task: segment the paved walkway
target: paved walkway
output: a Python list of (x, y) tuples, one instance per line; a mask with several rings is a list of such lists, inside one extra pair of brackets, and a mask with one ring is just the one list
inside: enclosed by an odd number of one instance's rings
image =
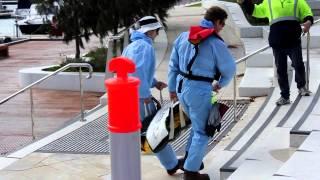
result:
[[(19, 75), (18, 71), (23, 68), (57, 64), (67, 55), (73, 54), (75, 50), (73, 41), (68, 45), (61, 41), (30, 41), (19, 44), (9, 46), (9, 50), (10, 58), (0, 59), (0, 99), (5, 98), (22, 88), (19, 85)], [(79, 92), (46, 90), (33, 89), (34, 105), (35, 131), (35, 135), (37, 139), (44, 137), (69, 123), (72, 118), (79, 114), (80, 110), (80, 105)], [(22, 146), (32, 142), (30, 112), (30, 100), (29, 91), (26, 91), (0, 106), (0, 155), (4, 155)], [(99, 102), (100, 93), (85, 92), (85, 109), (91, 109), (96, 106)], [(82, 51), (88, 51), (98, 46), (99, 42), (97, 38), (92, 40), (85, 45), (86, 49)]]

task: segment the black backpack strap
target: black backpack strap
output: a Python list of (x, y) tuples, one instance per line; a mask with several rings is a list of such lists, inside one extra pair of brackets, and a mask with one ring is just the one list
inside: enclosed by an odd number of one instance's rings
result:
[(187, 66), (187, 74), (188, 74), (192, 76), (192, 71), (191, 70), (192, 66), (194, 63), (197, 56), (199, 52), (199, 44), (195, 44), (194, 46), (195, 50), (195, 54), (194, 55), (190, 61)]
[[(195, 52), (195, 53), (191, 59), (187, 66), (187, 73), (185, 73), (181, 71), (178, 73), (188, 79), (199, 81), (203, 81), (212, 83), (214, 80), (213, 78), (200, 76), (196, 75), (194, 75), (193, 76), (192, 71), (191, 69), (199, 52), (199, 44), (194, 44)], [(182, 85), (182, 82), (179, 82), (179, 87), (183, 86)]]
[[(191, 78), (187, 76), (189, 75), (192, 76), (192, 73), (191, 68), (199, 52), (199, 49), (198, 44), (193, 45), (196, 47), (194, 47), (195, 49), (195, 53), (193, 57), (192, 57), (190, 62), (188, 63), (187, 68), (187, 73), (181, 72), (180, 70), (179, 74), (187, 78)], [(182, 78), (179, 82), (178, 87), (178, 93), (181, 93), (183, 81), (183, 80)]]

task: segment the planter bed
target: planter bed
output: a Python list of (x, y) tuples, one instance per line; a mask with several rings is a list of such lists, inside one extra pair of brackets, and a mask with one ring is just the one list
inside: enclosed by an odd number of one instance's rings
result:
[[(79, 72), (61, 72), (56, 75), (49, 78), (36, 86), (36, 88), (43, 89), (64, 90), (79, 91)], [(30, 84), (53, 72), (48, 71), (44, 71), (42, 70), (53, 66), (43, 66), (41, 67), (37, 67), (21, 69), (19, 72), (19, 82), (21, 87), (24, 87)], [(104, 82), (105, 78), (105, 73), (93, 73), (91, 79), (85, 79), (88, 73), (84, 72), (82, 73), (83, 79), (83, 87), (84, 91), (95, 92), (105, 92)]]

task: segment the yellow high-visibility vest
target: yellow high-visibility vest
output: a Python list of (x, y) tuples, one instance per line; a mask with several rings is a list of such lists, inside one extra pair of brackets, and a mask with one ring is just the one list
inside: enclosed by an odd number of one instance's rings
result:
[(300, 22), (302, 22), (305, 17), (309, 16), (313, 16), (311, 9), (305, 0), (263, 0), (262, 4), (255, 5), (253, 13), (253, 16), (259, 18), (268, 18), (269, 20), (270, 25), (280, 21), (289, 20), (296, 20)]

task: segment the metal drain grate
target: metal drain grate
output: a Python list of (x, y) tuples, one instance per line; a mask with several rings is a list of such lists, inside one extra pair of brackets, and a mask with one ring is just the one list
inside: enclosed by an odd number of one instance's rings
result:
[[(233, 107), (233, 101), (219, 101), (221, 102), (228, 105), (230, 107), (229, 109), (224, 116), (224, 117), (221, 124), (222, 125), (221, 130), (220, 132), (215, 134), (214, 137), (211, 138), (208, 143), (207, 153), (211, 151), (214, 147), (229, 131), (235, 124), (233, 120), (233, 114), (234, 116)], [(175, 141), (174, 140), (171, 144), (174, 150), (176, 151), (177, 155), (184, 155), (185, 151), (185, 147), (187, 143), (191, 128), (189, 128), (182, 133), (181, 134)], [(241, 117), (248, 107), (249, 101), (244, 101), (240, 103), (237, 103), (237, 108), (236, 115), (239, 119)]]
[(12, 135), (8, 136), (0, 135), (0, 157), (3, 156), (5, 156), (21, 148), (22, 148), (27, 145), (33, 143), (33, 140), (31, 135)]
[(46, 152), (55, 153), (59, 152), (64, 153), (104, 153), (109, 153), (109, 133), (106, 129), (106, 119), (108, 118), (108, 114), (105, 114), (97, 119), (68, 134), (45, 146), (38, 150), (40, 152)]
[[(108, 118), (108, 114), (105, 114), (97, 119), (72, 132), (65, 136), (45, 146), (38, 150), (38, 152), (59, 153), (80, 153), (105, 154), (110, 154), (109, 141), (109, 133), (106, 126), (106, 119)], [(208, 152), (213, 148), (234, 125), (233, 118), (233, 101), (221, 101), (231, 107), (226, 113), (222, 122), (222, 127), (221, 131), (214, 136), (209, 142)], [(180, 134), (180, 135), (176, 140), (171, 143), (174, 149), (178, 155), (183, 155), (185, 146), (190, 133), (190, 128)], [(241, 117), (247, 108), (249, 102), (244, 101), (237, 104), (237, 118)]]

